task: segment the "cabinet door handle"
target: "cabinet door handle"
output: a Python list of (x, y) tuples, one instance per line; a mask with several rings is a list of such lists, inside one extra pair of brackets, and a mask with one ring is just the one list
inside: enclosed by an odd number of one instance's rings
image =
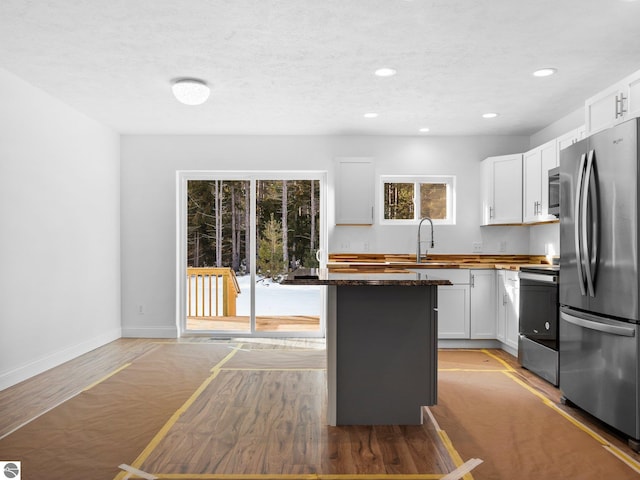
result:
[(474, 288), (475, 284), (475, 275), (471, 274), (470, 277), (470, 284), (471, 288)]
[(503, 300), (502, 298), (503, 302), (502, 300), (503, 305), (506, 305), (507, 303), (507, 294), (503, 294)]
[(489, 209), (489, 219), (494, 218), (493, 210), (494, 210), (492, 206), (490, 206)]
[(627, 112), (624, 105), (625, 100), (627, 100), (627, 96), (626, 98), (623, 93), (620, 93), (620, 95), (615, 97), (616, 107), (615, 118), (622, 117)]

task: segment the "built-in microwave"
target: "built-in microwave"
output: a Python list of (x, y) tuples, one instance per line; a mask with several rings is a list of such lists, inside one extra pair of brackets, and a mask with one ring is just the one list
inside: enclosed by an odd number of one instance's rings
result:
[(561, 216), (560, 215), (560, 176), (559, 167), (548, 170), (548, 213), (557, 217)]

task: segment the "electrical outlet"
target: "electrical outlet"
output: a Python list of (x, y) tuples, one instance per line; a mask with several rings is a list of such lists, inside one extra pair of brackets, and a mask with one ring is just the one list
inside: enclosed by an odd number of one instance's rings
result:
[(483, 249), (483, 246), (482, 242), (474, 242), (473, 245), (473, 252), (476, 253), (481, 253)]
[(505, 241), (500, 241), (499, 250), (502, 254), (503, 253), (507, 251), (507, 242)]
[(370, 242), (367, 241), (363, 242), (363, 252), (369, 252), (369, 243)]
[(350, 250), (350, 242), (348, 241), (344, 241), (340, 243), (340, 249), (345, 252)]
[(138, 314), (140, 315), (144, 315), (145, 313), (145, 305), (143, 304), (139, 304), (138, 307)]

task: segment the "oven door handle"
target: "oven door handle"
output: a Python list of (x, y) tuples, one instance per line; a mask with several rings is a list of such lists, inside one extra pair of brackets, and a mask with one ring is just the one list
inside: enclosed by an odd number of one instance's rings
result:
[(520, 272), (519, 275), (520, 280), (529, 280), (544, 283), (557, 284), (557, 275), (549, 275), (539, 274), (524, 272)]
[(635, 328), (631, 327), (619, 326), (607, 324), (581, 318), (561, 312), (560, 317), (563, 320), (574, 325), (585, 328), (602, 332), (620, 336), (632, 337), (635, 336)]

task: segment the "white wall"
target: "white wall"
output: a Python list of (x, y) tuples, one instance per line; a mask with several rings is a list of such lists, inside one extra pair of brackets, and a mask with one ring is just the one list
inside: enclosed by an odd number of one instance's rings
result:
[[(506, 253), (528, 252), (528, 232), (526, 227), (481, 227), (480, 161), (488, 156), (523, 152), (528, 146), (528, 137), (362, 137), (358, 138), (338, 137), (333, 140), (336, 152), (340, 152), (341, 156), (372, 156), (376, 163), (376, 182), (381, 174), (413, 174), (456, 175), (456, 225), (435, 227), (434, 232), (436, 244), (431, 253), (473, 253), (473, 243), (482, 243), (482, 253), (500, 253), (500, 241), (506, 242)], [(366, 251), (390, 253), (416, 253), (416, 226), (384, 226), (376, 225), (372, 227), (337, 226), (330, 233), (329, 252), (362, 252)], [(379, 215), (379, 202), (376, 207), (376, 219)], [(379, 201), (379, 190), (375, 197)], [(428, 238), (427, 227), (424, 231)]]
[(120, 336), (119, 135), (4, 70), (0, 69), (0, 221), (2, 236), (0, 255), (0, 390), (104, 344)]
[(542, 224), (529, 227), (530, 238), (529, 239), (529, 253), (533, 255), (547, 255), (551, 257), (560, 255), (559, 242), (559, 223), (553, 224)]
[[(123, 336), (172, 337), (177, 335), (176, 316), (176, 170), (325, 170), (329, 172), (329, 198), (332, 198), (333, 158), (344, 156), (370, 156), (375, 158), (377, 173), (412, 173), (453, 174), (457, 176), (458, 201), (456, 226), (436, 227), (436, 252), (457, 253), (471, 253), (473, 241), (482, 241), (486, 252), (497, 252), (500, 240), (506, 239), (509, 253), (528, 252), (529, 233), (526, 227), (480, 227), (480, 161), (487, 156), (525, 151), (529, 144), (529, 137), (384, 137), (346, 136), (335, 137), (309, 136), (122, 136), (121, 178), (122, 282)], [(328, 205), (329, 251), (336, 252), (343, 239), (348, 238), (354, 251), (360, 242), (368, 242), (370, 251), (411, 253), (415, 251), (415, 227), (333, 227), (334, 206), (331, 200)], [(144, 314), (139, 313), (139, 305), (144, 305)]]
[(530, 148), (534, 148), (547, 142), (585, 124), (585, 110), (583, 106), (556, 121), (532, 135), (530, 141)]

